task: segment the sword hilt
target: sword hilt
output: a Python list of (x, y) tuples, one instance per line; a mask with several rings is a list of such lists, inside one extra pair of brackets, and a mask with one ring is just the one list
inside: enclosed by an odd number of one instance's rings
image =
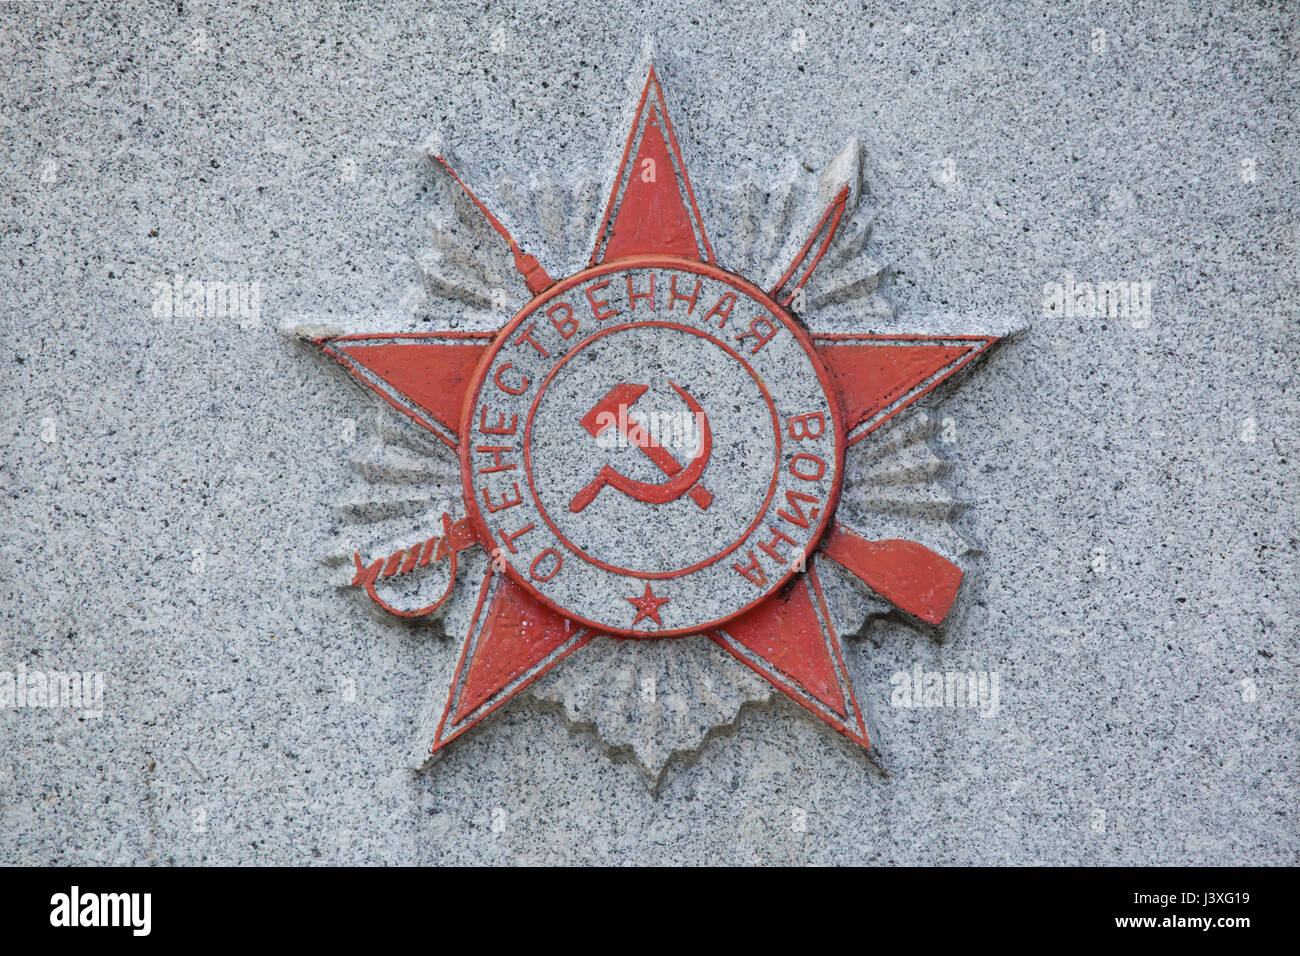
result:
[[(359, 552), (354, 552), (355, 573), (350, 585), (363, 587), (370, 599), (385, 610), (397, 616), (414, 618), (428, 615), (439, 609), (450, 596), (457, 572), (457, 553), (478, 543), (467, 518), (454, 523), (448, 513), (442, 515), (443, 533), (394, 552), (386, 558), (381, 556), (367, 565), (363, 565)], [(445, 559), (449, 560), (449, 579), (446, 589), (434, 603), (416, 609), (406, 610), (395, 607), (377, 594), (377, 586), (380, 581), (407, 576)]]

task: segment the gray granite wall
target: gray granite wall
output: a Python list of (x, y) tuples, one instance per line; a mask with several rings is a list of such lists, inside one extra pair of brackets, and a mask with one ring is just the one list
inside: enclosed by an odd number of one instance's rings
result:
[[(431, 4), (87, 5), (38, 2), (2, 5), (0, 369), (0, 672), (74, 670), (104, 675), (102, 717), (71, 708), (0, 707), (0, 858), (9, 863), (390, 862), (792, 862), (1297, 863), (1296, 208), (1296, 14), (1285, 3), (861, 4)], [(412, 260), (426, 237), (433, 174), (418, 148), (437, 133), (473, 171), (488, 202), (509, 176), (608, 176), (607, 149), (625, 130), (632, 72), (647, 36), (657, 41), (699, 194), (827, 163), (850, 136), (861, 138), (876, 220), (870, 252), (895, 270), (883, 292), (901, 328), (1026, 327), (961, 386), (928, 403), (966, 534), (983, 548), (943, 642), (886, 620), (847, 644), (847, 665), (873, 721), (875, 757), (868, 761), (787, 702), (749, 710), (649, 792), (636, 765), (536, 701), (514, 701), (424, 774), (409, 769), (421, 715), (449, 680), (460, 648), (450, 638), (377, 620), (320, 565), (357, 447), (372, 431), (376, 406), (282, 333), (298, 324), (374, 330), (413, 320), (421, 298)], [(997, 712), (891, 706), (893, 676), (916, 667), (997, 674)], [(158, 314), (159, 283), (177, 278), (258, 284), (246, 316)], [(1044, 308), (1065, 278), (1074, 283), (1138, 282), (1150, 311), (1115, 317)]]

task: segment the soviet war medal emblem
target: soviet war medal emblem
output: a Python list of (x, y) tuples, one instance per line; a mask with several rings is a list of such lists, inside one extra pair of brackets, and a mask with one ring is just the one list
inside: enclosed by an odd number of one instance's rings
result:
[[(450, 226), (439, 231), (442, 264), (491, 249), (512, 268), (521, 306), (504, 325), (480, 318), (489, 291), (446, 279), (435, 261), (428, 281), (453, 306), (439, 331), (309, 335), (322, 350), (423, 434), (402, 442), (441, 464), (388, 464), (375, 470), (396, 482), (444, 481), (454, 456), (461, 501), (438, 512), (431, 493), (421, 526), (381, 509), (374, 521), (391, 539), (349, 554), (345, 582), (397, 617), (443, 620), (448, 634), (465, 636), (459, 664), (421, 748), (433, 757), (523, 689), (563, 703), (573, 719), (594, 724), (608, 745), (629, 744), (651, 770), (700, 743), (711, 726), (732, 722), (741, 703), (780, 691), (862, 748), (869, 747), (866, 719), (848, 677), (839, 634), (859, 628), (865, 609), (890, 607), (931, 626), (943, 622), (958, 593), (963, 571), (931, 547), (878, 529), (897, 526), (897, 509), (852, 508), (844, 490), (892, 452), (926, 446), (924, 430), (880, 426), (988, 350), (997, 336), (900, 334), (869, 328), (879, 311), (822, 331), (811, 323), (820, 309), (842, 314), (873, 296), (880, 269), (860, 266), (868, 229), (854, 221), (861, 186), (860, 147), (853, 141), (820, 178), (800, 223), (791, 193), (776, 198), (781, 211), (750, 227), (770, 240), (741, 239), (747, 254), (716, 253), (692, 185), (655, 70), (650, 69), (601, 215), (577, 225), (593, 240), (573, 274), (557, 279), (554, 264), (529, 254), (440, 149), (432, 158), (466, 228), (482, 227), (486, 241), (458, 241)], [(593, 665), (582, 687), (536, 685), (543, 675), (573, 667), (602, 644), (610, 660)], [(570, 185), (547, 213), (557, 234), (592, 201), (592, 193)], [(649, 661), (652, 671), (679, 653), (692, 663), (667, 664), (671, 689), (627, 677)], [(736, 267), (765, 250), (770, 257), (751, 278)], [(764, 209), (765, 192), (750, 189), (751, 211)], [(749, 667), (727, 677), (718, 666), (735, 668), (722, 651)], [(655, 712), (642, 720), (626, 714), (640, 704)]]

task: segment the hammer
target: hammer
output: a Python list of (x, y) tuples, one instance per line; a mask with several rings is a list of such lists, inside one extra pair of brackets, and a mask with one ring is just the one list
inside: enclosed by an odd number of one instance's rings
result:
[[(670, 452), (658, 444), (648, 431), (638, 422), (628, 416), (627, 411), (650, 387), (642, 385), (618, 384), (579, 421), (592, 438), (598, 438), (611, 426), (619, 428), (632, 444), (641, 449), (661, 471), (671, 478), (682, 471), (683, 467)], [(713, 495), (701, 485), (696, 484), (688, 493), (702, 511), (712, 503)], [(583, 491), (590, 493), (591, 499), (603, 486), (603, 482), (594, 487), (590, 486)], [(589, 499), (581, 503), (575, 498), (579, 510), (589, 503)]]

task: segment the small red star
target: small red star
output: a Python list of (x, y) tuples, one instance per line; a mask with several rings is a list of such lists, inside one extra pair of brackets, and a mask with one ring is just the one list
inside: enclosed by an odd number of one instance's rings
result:
[(648, 618), (652, 619), (656, 625), (663, 626), (659, 614), (659, 608), (671, 600), (667, 598), (656, 598), (651, 590), (651, 586), (647, 581), (644, 596), (625, 599), (634, 605), (637, 609), (637, 613), (632, 625), (634, 626), (643, 619)]

